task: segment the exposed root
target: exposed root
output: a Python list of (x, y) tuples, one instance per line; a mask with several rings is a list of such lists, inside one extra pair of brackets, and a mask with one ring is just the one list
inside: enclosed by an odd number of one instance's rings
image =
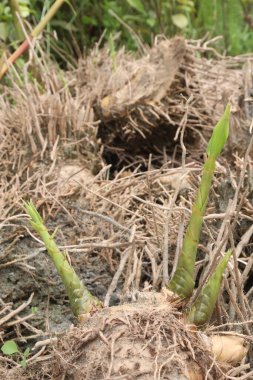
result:
[(204, 375), (209, 371), (209, 379), (217, 379), (221, 373), (217, 365), (213, 365), (213, 358), (211, 353), (196, 331), (191, 331), (191, 327), (184, 324), (182, 316), (167, 300), (166, 295), (152, 293), (140, 293), (136, 303), (122, 305), (117, 307), (107, 308), (99, 312), (88, 320), (83, 327), (74, 327), (69, 332), (59, 343), (55, 351), (56, 359), (53, 368), (53, 379), (60, 373), (74, 380), (131, 379), (168, 379), (172, 380), (181, 379), (204, 379)]

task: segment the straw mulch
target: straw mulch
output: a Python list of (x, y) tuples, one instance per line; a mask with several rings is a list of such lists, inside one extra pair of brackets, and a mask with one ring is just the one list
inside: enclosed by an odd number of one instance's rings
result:
[[(158, 37), (153, 49), (142, 46), (138, 57), (121, 49), (115, 56), (106, 48), (97, 47), (74, 68), (64, 73), (46, 59), (39, 47), (32, 54), (21, 75), (14, 69), (8, 74), (9, 86), (1, 86), (0, 105), (0, 223), (1, 227), (0, 270), (21, 268), (30, 277), (36, 276), (36, 267), (31, 265), (32, 254), (20, 253), (19, 246), (25, 237), (25, 244), (31, 244), (22, 207), (22, 199), (33, 199), (50, 227), (54, 227), (62, 223), (62, 232), (58, 240), (62, 248), (66, 247), (74, 267), (92, 271), (94, 292), (98, 283), (102, 286), (101, 295), (106, 305), (119, 302), (121, 295), (132, 289), (142, 289), (145, 284), (159, 290), (174, 269), (174, 261), (182, 243), (184, 228), (189, 218), (191, 206), (199, 181), (206, 145), (213, 126), (221, 115), (228, 100), (232, 102), (232, 115), (230, 137), (225, 151), (218, 163), (211, 197), (206, 214), (197, 263), (197, 282), (201, 283), (212, 270), (212, 263), (229, 245), (234, 248), (234, 263), (230, 265), (224, 281), (224, 290), (217, 305), (215, 319), (223, 330), (236, 330), (251, 341), (253, 300), (252, 285), (253, 262), (251, 256), (253, 210), (252, 205), (252, 140), (250, 132), (252, 113), (252, 56), (224, 57), (217, 54), (210, 41), (185, 41), (179, 37), (170, 41)], [(33, 326), (33, 315), (26, 309), (32, 301), (29, 297), (33, 289), (23, 286), (23, 295), (17, 304), (10, 293), (1, 299), (0, 335), (3, 340), (16, 339), (26, 347), (28, 342), (37, 345), (28, 360), (33, 363), (49, 359), (52, 355), (47, 350), (50, 340), (41, 343), (43, 337), (50, 338), (50, 331)], [(247, 359), (240, 367), (231, 370), (230, 375), (250, 380), (250, 365)], [(12, 359), (1, 356), (2, 371), (16, 364)], [(107, 273), (99, 271), (103, 265)], [(32, 336), (24, 340), (21, 335)]]

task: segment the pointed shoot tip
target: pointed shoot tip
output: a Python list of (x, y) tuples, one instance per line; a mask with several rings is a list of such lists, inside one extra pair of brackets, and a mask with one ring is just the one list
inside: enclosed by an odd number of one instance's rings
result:
[(217, 159), (226, 143), (229, 133), (229, 124), (231, 108), (231, 104), (229, 103), (228, 103), (225, 110), (223, 115), (219, 121), (214, 128), (211, 138), (209, 142), (207, 150), (208, 156), (212, 156), (216, 159)]

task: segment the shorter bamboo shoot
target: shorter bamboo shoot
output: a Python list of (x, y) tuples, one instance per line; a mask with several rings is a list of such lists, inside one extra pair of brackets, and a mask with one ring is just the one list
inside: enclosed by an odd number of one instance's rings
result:
[(102, 307), (102, 303), (97, 298), (92, 295), (84, 285), (75, 272), (73, 268), (69, 263), (66, 257), (59, 249), (53, 238), (49, 233), (43, 222), (43, 220), (32, 202), (28, 202), (24, 204), (26, 212), (31, 217), (30, 223), (40, 236), (46, 248), (48, 253), (52, 260), (64, 284), (70, 303), (71, 308), (73, 313), (76, 317), (80, 317), (81, 315), (89, 313), (97, 309)]

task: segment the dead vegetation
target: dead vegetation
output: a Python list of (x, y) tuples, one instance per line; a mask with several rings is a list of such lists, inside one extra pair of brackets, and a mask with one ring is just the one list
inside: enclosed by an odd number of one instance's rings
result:
[[(129, 378), (115, 376), (117, 364), (124, 352), (116, 361), (113, 355), (121, 344), (121, 328), (130, 339), (133, 333), (138, 337), (137, 352), (143, 344), (143, 351), (150, 364), (150, 355), (157, 358), (155, 367), (151, 365), (143, 375), (134, 360), (135, 351), (129, 351), (129, 365), (146, 378), (171, 378), (171, 366), (176, 369), (179, 365), (183, 378), (189, 360), (200, 366), (200, 379), (251, 379), (250, 355), (238, 366), (225, 373), (208, 353), (203, 360), (202, 342), (179, 321), (180, 311), (172, 310), (170, 305), (135, 310), (130, 317), (120, 309), (116, 315), (106, 317), (98, 315), (95, 320), (101, 329), (86, 326), (72, 328), (52, 350), (51, 316), (39, 310), (41, 320), (30, 310), (31, 294), (35, 290), (35, 307), (49, 299), (42, 289), (49, 286), (57, 290), (48, 303), (63, 305), (64, 296), (54, 273), (38, 272), (38, 259), (45, 267), (50, 266), (43, 254), (43, 250), (33, 243), (26, 225), (21, 205), (21, 199), (33, 199), (52, 228), (60, 225), (61, 232), (57, 233), (59, 244), (66, 249), (74, 266), (80, 270), (84, 280), (107, 306), (117, 303), (122, 295), (133, 289), (142, 290), (145, 285), (157, 291), (166, 283), (174, 268), (175, 257), (181, 245), (185, 226), (188, 220), (203, 161), (203, 153), (212, 128), (221, 115), (225, 104), (229, 98), (233, 108), (229, 145), (217, 168), (212, 198), (209, 203), (201, 240), (196, 271), (197, 282), (202, 283), (211, 269), (213, 259), (229, 245), (234, 249), (234, 263), (229, 268), (224, 283), (224, 290), (217, 305), (212, 327), (206, 333), (235, 331), (248, 342), (252, 341), (253, 277), (253, 263), (251, 255), (253, 210), (252, 205), (252, 151), (251, 122), (252, 56), (230, 57), (218, 56), (210, 42), (157, 39), (157, 46), (152, 50), (146, 49), (139, 59), (122, 50), (115, 57), (106, 49), (95, 48), (89, 56), (79, 62), (77, 68), (64, 73), (47, 61), (39, 47), (36, 55), (32, 51), (21, 78), (15, 70), (10, 72), (11, 86), (1, 86), (0, 107), (0, 130), (2, 138), (0, 142), (0, 224), (1, 228), (0, 271), (9, 275), (2, 281), (10, 281), (9, 269), (15, 276), (19, 271), (25, 279), (13, 280), (11, 287), (23, 290), (19, 295), (3, 288), (0, 313), (0, 336), (3, 341), (14, 339), (23, 347), (30, 345), (32, 350), (26, 371), (19, 369), (13, 358), (0, 356), (0, 375), (8, 379), (18, 376), (25, 379), (82, 379)], [(93, 349), (97, 344), (106, 359), (102, 369), (94, 365)], [(184, 364), (180, 365), (179, 351), (184, 351)], [(115, 324), (116, 338), (109, 334)], [(58, 363), (51, 372), (50, 363)], [(164, 350), (171, 350), (164, 357)], [(86, 354), (87, 362), (82, 360)]]

